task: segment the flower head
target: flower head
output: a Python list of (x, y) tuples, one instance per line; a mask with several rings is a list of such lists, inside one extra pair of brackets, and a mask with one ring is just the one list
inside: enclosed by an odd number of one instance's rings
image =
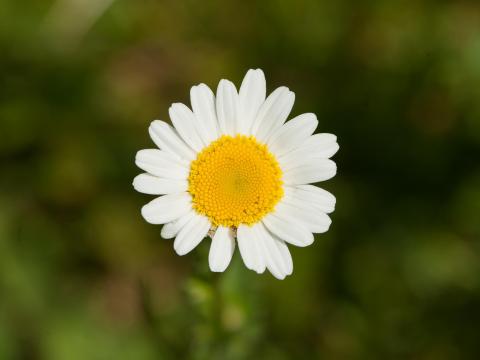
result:
[(216, 95), (204, 84), (192, 87), (190, 93), (192, 110), (183, 104), (173, 103), (168, 112), (173, 126), (159, 120), (152, 121), (149, 130), (150, 136), (159, 149), (140, 150), (136, 157), (136, 165), (146, 172), (137, 176), (133, 183), (136, 190), (145, 194), (160, 195), (142, 208), (142, 214), (146, 221), (153, 224), (164, 224), (160, 235), (165, 238), (175, 238), (174, 249), (180, 255), (187, 254), (209, 235), (212, 239), (209, 256), (210, 270), (219, 272), (224, 271), (229, 264), (237, 244), (246, 267), (261, 274), (267, 269), (277, 278), (282, 279), (293, 272), (293, 263), (287, 245), (308, 246), (313, 242), (313, 233), (325, 233), (332, 222), (327, 214), (334, 210), (335, 197), (327, 191), (309, 184), (329, 179), (336, 174), (336, 164), (329, 159), (339, 148), (334, 135), (324, 133), (312, 135), (318, 124), (316, 116), (310, 113), (300, 115), (286, 122), (294, 103), (294, 93), (285, 87), (279, 87), (266, 98), (266, 84), (263, 72), (257, 69), (248, 71), (238, 93), (233, 83), (227, 80), (220, 80)]

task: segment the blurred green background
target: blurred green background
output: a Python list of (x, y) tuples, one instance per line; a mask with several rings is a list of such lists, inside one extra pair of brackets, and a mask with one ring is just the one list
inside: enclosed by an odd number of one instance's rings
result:
[[(1, 0), (0, 11), (0, 359), (91, 360), (116, 359), (479, 359), (480, 353), (480, 4), (476, 1), (354, 1), (225, 1)], [(133, 165), (136, 150), (153, 147), (146, 130), (151, 119), (167, 119), (168, 105), (176, 101), (188, 103), (189, 87), (202, 81), (215, 89), (220, 78), (232, 79), (238, 86), (247, 68), (261, 67), (266, 72), (268, 92), (281, 85), (289, 86), (298, 96), (292, 115), (315, 111), (320, 121), (318, 131), (335, 133), (339, 138), (338, 176), (322, 185), (338, 197), (331, 230), (308, 248), (291, 248), (295, 274), (283, 281), (245, 269), (237, 252), (226, 274), (213, 274), (208, 271), (208, 240), (184, 258), (174, 254), (171, 241), (160, 239), (160, 227), (146, 224), (138, 211), (151, 197), (134, 192), (130, 182), (141, 171)]]

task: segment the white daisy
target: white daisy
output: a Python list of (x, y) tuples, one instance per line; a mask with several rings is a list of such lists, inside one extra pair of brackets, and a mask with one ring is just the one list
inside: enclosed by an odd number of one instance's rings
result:
[(191, 87), (190, 93), (192, 110), (182, 103), (174, 103), (168, 110), (173, 127), (164, 121), (154, 120), (149, 127), (150, 136), (159, 149), (140, 150), (136, 156), (136, 165), (146, 172), (134, 178), (133, 187), (140, 192), (159, 196), (143, 207), (141, 212), (146, 221), (153, 224), (164, 224), (160, 234), (165, 238), (175, 238), (174, 249), (180, 256), (189, 253), (208, 235), (212, 238), (209, 256), (209, 263), (211, 271), (222, 272), (229, 266), (237, 242), (243, 260), (247, 268), (262, 274), (267, 268), (277, 279), (282, 279), (293, 272), (293, 263), (287, 244), (304, 247), (313, 243), (313, 233), (326, 233), (331, 223), (328, 213), (334, 211), (335, 197), (325, 190), (308, 184), (331, 179), (336, 173), (336, 164), (330, 159), (339, 148), (334, 135), (325, 133), (312, 135), (319, 123), (313, 113), (302, 114), (286, 122), (294, 103), (294, 94), (286, 87), (279, 87), (266, 98), (266, 84), (263, 70), (248, 70), (238, 93), (232, 81), (224, 80), (219, 81), (216, 97), (206, 84)]

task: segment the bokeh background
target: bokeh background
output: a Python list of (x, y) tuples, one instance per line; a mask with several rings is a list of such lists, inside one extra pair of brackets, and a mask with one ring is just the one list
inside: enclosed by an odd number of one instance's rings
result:
[[(322, 0), (283, 1), (67, 0), (35, 1), (1, 0), (0, 11), (0, 359), (81, 360), (224, 359), (479, 359), (480, 351), (480, 4), (476, 1), (406, 0), (388, 1)], [(265, 70), (269, 92), (281, 84), (290, 87), (298, 97), (292, 115), (313, 111), (321, 122), (317, 131), (336, 133), (341, 149), (335, 157), (339, 175), (322, 185), (338, 197), (331, 230), (308, 248), (292, 248), (295, 274), (280, 282), (267, 273), (261, 276), (245, 269), (237, 252), (227, 272), (220, 275), (208, 272), (209, 238), (185, 258), (175, 255), (171, 241), (160, 238), (160, 227), (145, 224), (138, 211), (151, 197), (134, 192), (130, 182), (139, 171), (133, 161), (138, 149), (153, 147), (146, 130), (151, 119), (166, 119), (170, 102), (188, 102), (189, 87), (203, 81), (214, 89), (221, 78), (232, 79), (238, 86), (247, 69), (259, 67)]]

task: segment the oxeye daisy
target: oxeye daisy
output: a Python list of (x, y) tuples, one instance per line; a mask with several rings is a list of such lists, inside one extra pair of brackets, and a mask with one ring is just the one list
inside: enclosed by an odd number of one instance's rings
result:
[(295, 94), (286, 87), (279, 87), (266, 98), (266, 83), (263, 70), (248, 70), (238, 91), (233, 83), (222, 79), (218, 85), (216, 95), (204, 83), (190, 89), (191, 108), (176, 102), (168, 109), (172, 125), (157, 119), (150, 124), (149, 133), (153, 141), (159, 149), (140, 150), (136, 156), (136, 165), (146, 172), (134, 178), (133, 185), (138, 192), (159, 196), (144, 206), (141, 212), (146, 221), (153, 224), (164, 224), (161, 233), (163, 238), (174, 238), (174, 249), (180, 255), (186, 255), (208, 236), (212, 239), (209, 254), (209, 266), (212, 271), (221, 272), (228, 267), (237, 244), (245, 266), (261, 274), (267, 269), (278, 279), (282, 279), (293, 272), (293, 263), (287, 244), (303, 247), (311, 244), (314, 240), (313, 233), (325, 233), (332, 222), (327, 214), (334, 210), (335, 198), (331, 193), (310, 184), (330, 179), (336, 174), (336, 164), (330, 159), (339, 149), (335, 135), (323, 133), (312, 135), (319, 123), (313, 113), (302, 114), (286, 122), (294, 103)]

